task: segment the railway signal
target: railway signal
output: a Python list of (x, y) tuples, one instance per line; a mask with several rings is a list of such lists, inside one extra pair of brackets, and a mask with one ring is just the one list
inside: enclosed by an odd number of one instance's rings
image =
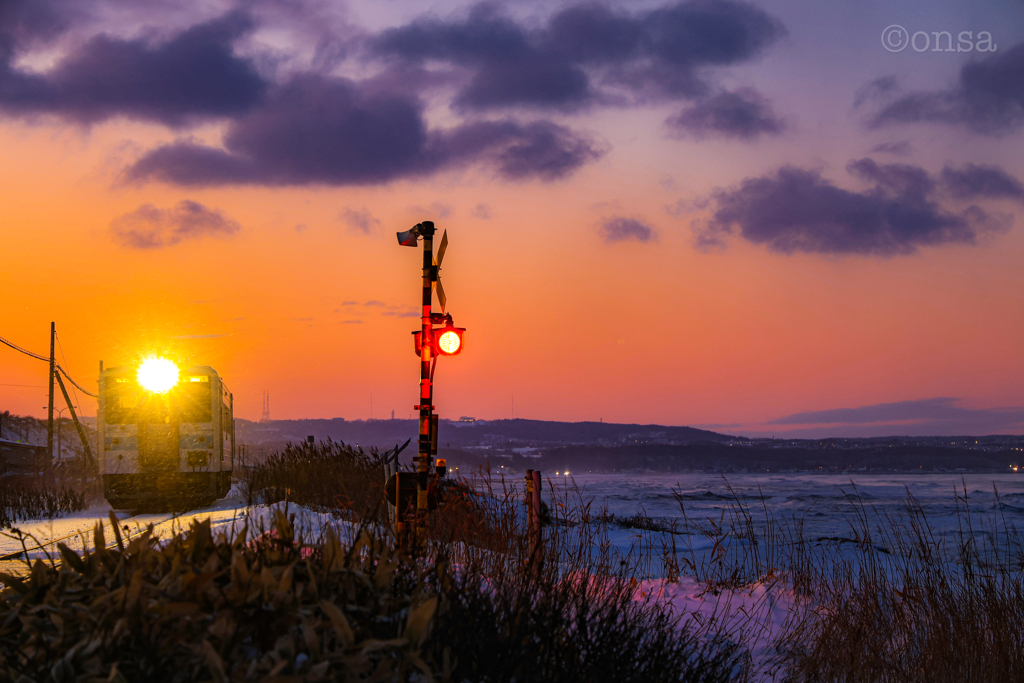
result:
[[(446, 313), (446, 296), (439, 276), (448, 241), (446, 231), (442, 236), (436, 257), (433, 252), (434, 222), (424, 221), (407, 231), (396, 233), (400, 246), (415, 247), (421, 239), (423, 244), (422, 271), (422, 306), (421, 329), (413, 333), (416, 353), (420, 358), (420, 398), (414, 408), (419, 411), (419, 431), (417, 463), (417, 506), (415, 526), (417, 545), (422, 547), (425, 540), (425, 519), (428, 506), (428, 478), (437, 435), (436, 419), (433, 415), (433, 371), (439, 355), (456, 355), (462, 351), (464, 328), (456, 328), (451, 315)], [(433, 293), (436, 288), (441, 314), (432, 312)], [(402, 521), (396, 517), (396, 532), (402, 532)]]

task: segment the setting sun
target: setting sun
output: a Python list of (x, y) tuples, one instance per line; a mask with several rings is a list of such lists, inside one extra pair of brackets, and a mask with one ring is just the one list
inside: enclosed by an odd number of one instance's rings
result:
[(138, 370), (137, 378), (140, 385), (146, 389), (155, 393), (165, 393), (176, 385), (179, 379), (179, 372), (177, 367), (172, 361), (157, 357), (151, 357), (144, 360)]

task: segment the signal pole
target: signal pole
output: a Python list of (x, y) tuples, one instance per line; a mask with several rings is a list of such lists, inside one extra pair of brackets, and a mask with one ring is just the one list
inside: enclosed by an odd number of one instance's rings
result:
[[(414, 407), (419, 413), (419, 422), (416, 488), (415, 549), (425, 549), (429, 472), (436, 452), (437, 432), (437, 420), (433, 413), (433, 369), (439, 355), (456, 355), (462, 351), (465, 328), (456, 328), (450, 314), (445, 314), (446, 298), (438, 272), (447, 247), (447, 233), (443, 234), (435, 262), (433, 246), (434, 222), (423, 221), (409, 230), (397, 234), (399, 246), (415, 247), (419, 239), (423, 240), (421, 329), (415, 334), (416, 352), (420, 359), (420, 388), (419, 401)], [(435, 287), (442, 313), (432, 313), (432, 294)], [(401, 537), (404, 528), (399, 516), (396, 520), (396, 533)], [(396, 493), (396, 509), (400, 506), (401, 497)], [(444, 324), (441, 328), (434, 329), (434, 324)]]
[(433, 237), (435, 229), (433, 221), (425, 221), (419, 224), (419, 233), (423, 240), (422, 311), (420, 361), (421, 366), (420, 375), (419, 430), (417, 465), (417, 490), (416, 541), (418, 546), (425, 542), (425, 529), (428, 500), (427, 489), (431, 450), (432, 406), (432, 391), (431, 366), (433, 349), (431, 312), (433, 283), (436, 277), (433, 262)]
[(47, 452), (52, 461), (54, 457), (54, 422), (53, 418), (54, 406), (54, 401), (55, 359), (55, 322), (51, 321), (51, 327), (49, 371), (48, 419), (47, 438)]

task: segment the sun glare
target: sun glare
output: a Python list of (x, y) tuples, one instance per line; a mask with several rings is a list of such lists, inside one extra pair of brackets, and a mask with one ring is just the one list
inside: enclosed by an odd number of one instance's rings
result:
[(179, 379), (179, 372), (177, 366), (171, 361), (164, 358), (151, 357), (144, 360), (138, 370), (137, 378), (140, 385), (146, 389), (155, 393), (165, 393), (177, 384)]

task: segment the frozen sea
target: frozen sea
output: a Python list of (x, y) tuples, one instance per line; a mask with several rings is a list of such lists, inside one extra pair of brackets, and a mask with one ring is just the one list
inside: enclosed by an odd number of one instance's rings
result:
[(1024, 522), (1024, 474), (833, 474), (731, 474), (690, 473), (686, 474), (592, 474), (546, 477), (555, 490), (575, 489), (597, 509), (605, 506), (610, 513), (626, 516), (641, 512), (652, 518), (668, 521), (686, 516), (699, 520), (715, 518), (740, 503), (762, 519), (766, 511), (778, 518), (801, 518), (808, 530), (825, 535), (835, 535), (849, 529), (848, 520), (858, 506), (875, 516), (904, 516), (910, 495), (920, 504), (929, 520), (939, 529), (956, 522), (957, 504), (962, 508), (965, 500), (973, 512), (990, 516), (997, 512), (1018, 525)]
[[(688, 473), (684, 474), (595, 474), (546, 476), (546, 499), (568, 495), (569, 500), (590, 502), (591, 515), (604, 510), (620, 518), (640, 514), (675, 530), (676, 543), (696, 551), (713, 546), (714, 540), (708, 533), (716, 528), (728, 530), (742, 507), (759, 536), (770, 522), (776, 528), (786, 528), (808, 542), (863, 540), (865, 528), (877, 548), (892, 547), (894, 532), (910, 535), (908, 504), (919, 506), (936, 545), (949, 552), (959, 547), (960, 541), (971, 535), (981, 549), (996, 543), (1005, 548), (1008, 540), (1005, 530), (1024, 529), (1024, 474), (813, 474), (809, 473), (733, 474)], [(642, 532), (620, 527), (610, 531), (613, 545), (623, 551), (635, 544)], [(653, 534), (646, 542), (661, 543), (668, 534)], [(1020, 554), (1022, 549), (1009, 538), (1012, 553)]]

